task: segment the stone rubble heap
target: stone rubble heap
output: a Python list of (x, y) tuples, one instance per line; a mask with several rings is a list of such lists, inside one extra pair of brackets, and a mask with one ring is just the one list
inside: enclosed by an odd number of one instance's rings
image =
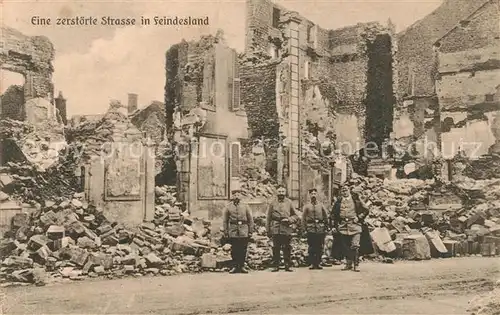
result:
[(39, 170), (44, 170), (52, 166), (59, 161), (60, 156), (58, 152), (67, 146), (64, 133), (64, 126), (56, 121), (48, 121), (42, 124), (33, 124), (26, 122), (9, 119), (0, 119), (0, 138), (6, 140), (5, 145), (9, 146), (9, 152), (16, 154), (15, 158), (25, 160), (36, 166)]
[[(0, 254), (2, 261), (0, 277), (3, 281), (31, 283), (42, 285), (50, 279), (66, 279), (79, 280), (85, 277), (94, 277), (105, 276), (111, 278), (129, 275), (169, 275), (198, 272), (205, 270), (227, 270), (231, 261), (230, 254), (231, 245), (222, 243), (220, 233), (211, 233), (210, 222), (191, 218), (188, 214), (181, 212), (172, 187), (156, 187), (157, 204), (154, 221), (135, 228), (129, 228), (111, 221), (100, 211), (83, 200), (83, 194), (74, 194), (73, 198), (56, 202), (47, 200), (31, 214), (23, 213), (16, 214), (12, 221), (12, 227), (0, 246)], [(257, 217), (258, 235), (249, 246), (249, 267), (253, 269), (262, 269), (267, 267), (271, 259), (270, 244), (265, 232), (265, 218)], [(298, 240), (294, 247), (293, 259), (295, 266), (305, 266), (306, 252), (306, 244)]]
[[(1, 267), (0, 274), (2, 281), (44, 284), (49, 279), (81, 279), (85, 277), (121, 277), (127, 275), (167, 275), (208, 270), (218, 271), (227, 270), (230, 263), (230, 245), (225, 243), (220, 231), (212, 231), (210, 222), (190, 217), (187, 213), (182, 211), (174, 187), (164, 186), (155, 188), (156, 202), (155, 219), (138, 227), (132, 228), (110, 221), (100, 209), (86, 203), (83, 194), (75, 192), (74, 183), (64, 183), (65, 190), (52, 178), (66, 178), (58, 176), (65, 168), (37, 173), (33, 167), (10, 164), (11, 182), (5, 182), (2, 174), (1, 200), (15, 199), (30, 203), (33, 208), (32, 213), (17, 213), (12, 221), (11, 229), (1, 243), (0, 248)], [(386, 181), (374, 178), (356, 177), (348, 184), (371, 202), (370, 215), (366, 220), (378, 251), (374, 256), (382, 255), (395, 258), (418, 259), (475, 254), (490, 256), (497, 254), (500, 228), (500, 180), (477, 181), (465, 178), (457, 184), (442, 188), (442, 193), (433, 181), (410, 180)], [(255, 270), (267, 268), (271, 261), (271, 241), (266, 235), (265, 216), (256, 216), (256, 236), (250, 243), (248, 251), (248, 267)], [(452, 211), (432, 211), (428, 210), (429, 196), (438, 193), (444, 194), (453, 189), (464, 201), (463, 206)], [(294, 238), (292, 260), (295, 267), (307, 265), (307, 245), (299, 227)], [(247, 196), (260, 196), (271, 197), (274, 193), (274, 186), (264, 175)], [(58, 191), (48, 190), (53, 185)]]
[[(469, 178), (464, 178), (459, 182), (439, 188), (433, 180), (399, 180), (391, 181), (374, 178), (357, 177), (349, 183), (355, 191), (359, 191), (360, 195), (371, 202), (370, 214), (366, 221), (371, 231), (372, 238), (379, 252), (398, 258), (415, 259), (429, 259), (433, 257), (476, 255), (491, 256), (500, 255), (500, 200), (500, 180), (492, 180), (476, 181)], [(443, 209), (434, 209), (431, 200), (434, 196), (445, 196), (453, 193), (461, 199), (461, 204), (445, 204)]]

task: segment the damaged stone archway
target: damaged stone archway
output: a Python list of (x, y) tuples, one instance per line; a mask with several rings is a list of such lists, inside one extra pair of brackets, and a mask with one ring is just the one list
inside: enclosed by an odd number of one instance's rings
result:
[(53, 88), (52, 79), (53, 69), (52, 62), (54, 58), (55, 51), (53, 46), (49, 39), (43, 36), (27, 36), (16, 30), (8, 27), (2, 27), (0, 37), (1, 42), (0, 49), (0, 69), (9, 71), (23, 75), (25, 79), (24, 90), (24, 95), (25, 101), (35, 98), (46, 98), (49, 102), (53, 103)]
[[(17, 119), (23, 120), (36, 130), (32, 133), (34, 142), (39, 143), (39, 139), (45, 140), (51, 143), (51, 151), (55, 150), (60, 147), (59, 143), (65, 143), (63, 129), (58, 122), (54, 102), (52, 76), (54, 70), (52, 63), (55, 53), (52, 43), (45, 36), (27, 36), (16, 30), (8, 27), (1, 27), (0, 46), (0, 70), (19, 74), (24, 77), (24, 83), (21, 88), (23, 96), (23, 102), (16, 105), (22, 107), (14, 111), (22, 114)], [(16, 146), (20, 149), (27, 160), (36, 163), (41, 159), (46, 160), (45, 154), (40, 155), (36, 158), (30, 158), (30, 152), (43, 150), (30, 149), (26, 147), (28, 135), (23, 135), (23, 139), (13, 139)], [(12, 152), (2, 146), (8, 147), (6, 143), (0, 143), (0, 166), (5, 162), (7, 151)], [(4, 105), (0, 103), (0, 115), (5, 119), (3, 109)], [(10, 140), (12, 149), (14, 145)], [(8, 106), (12, 106), (12, 104), (4, 104)]]

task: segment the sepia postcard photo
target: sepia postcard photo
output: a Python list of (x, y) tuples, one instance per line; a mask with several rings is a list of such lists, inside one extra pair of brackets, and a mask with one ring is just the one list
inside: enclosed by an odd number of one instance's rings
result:
[(500, 315), (500, 0), (2, 0), (0, 6), (0, 314), (452, 314)]

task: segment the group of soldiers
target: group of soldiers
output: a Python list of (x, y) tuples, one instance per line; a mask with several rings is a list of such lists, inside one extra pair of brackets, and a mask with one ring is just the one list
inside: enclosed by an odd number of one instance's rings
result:
[[(342, 270), (351, 270), (359, 273), (359, 257), (360, 241), (364, 224), (363, 220), (367, 216), (370, 203), (365, 201), (359, 193), (354, 192), (347, 186), (341, 187), (330, 212), (323, 203), (318, 201), (318, 191), (314, 188), (309, 190), (310, 201), (303, 206), (301, 219), (295, 210), (291, 200), (286, 197), (286, 187), (278, 186), (276, 199), (270, 203), (267, 211), (266, 226), (268, 235), (272, 240), (273, 267), (272, 272), (280, 271), (281, 253), (283, 253), (284, 267), (285, 272), (293, 272), (291, 259), (292, 247), (291, 242), (294, 225), (301, 224), (307, 236), (308, 248), (308, 256), (311, 270), (322, 270), (321, 264), (324, 248), (325, 236), (331, 232), (339, 242), (341, 252), (334, 255), (339, 259), (345, 258), (346, 263)], [(223, 230), (228, 243), (232, 245), (231, 250), (233, 267), (230, 273), (249, 273), (244, 267), (249, 239), (254, 235), (254, 222), (250, 208), (245, 204), (241, 202), (241, 191), (235, 189), (232, 193), (232, 201), (225, 207), (223, 215)]]

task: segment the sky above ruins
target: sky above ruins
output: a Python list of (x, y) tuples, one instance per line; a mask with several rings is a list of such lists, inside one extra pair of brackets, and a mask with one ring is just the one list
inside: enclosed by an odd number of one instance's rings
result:
[[(53, 79), (56, 92), (61, 91), (67, 99), (69, 115), (102, 113), (106, 110), (111, 99), (119, 99), (125, 104), (127, 100), (127, 93), (137, 93), (139, 97), (139, 106), (144, 106), (155, 100), (163, 101), (165, 81), (165, 53), (168, 48), (182, 39), (194, 39), (203, 34), (215, 33), (218, 28), (223, 29), (229, 45), (242, 52), (244, 46), (245, 0), (208, 0), (118, 1), (114, 0), (100, 1), (26, 1), (4, 0), (2, 18), (5, 25), (16, 28), (27, 35), (45, 35), (52, 41), (56, 50), (54, 65), (55, 70)], [(277, 0), (276, 2), (299, 13), (323, 27), (331, 29), (368, 21), (379, 21), (385, 25), (389, 17), (400, 31), (427, 15), (440, 5), (441, 0)], [(94, 16), (98, 17), (111, 16), (119, 18), (149, 16), (175, 16), (183, 16), (210, 17), (210, 26), (193, 26), (135, 26), (123, 27), (101, 26), (78, 27), (72, 26), (31, 26), (31, 16), (49, 17)], [(2, 93), (9, 84), (22, 84), (22, 78), (2, 72)]]

